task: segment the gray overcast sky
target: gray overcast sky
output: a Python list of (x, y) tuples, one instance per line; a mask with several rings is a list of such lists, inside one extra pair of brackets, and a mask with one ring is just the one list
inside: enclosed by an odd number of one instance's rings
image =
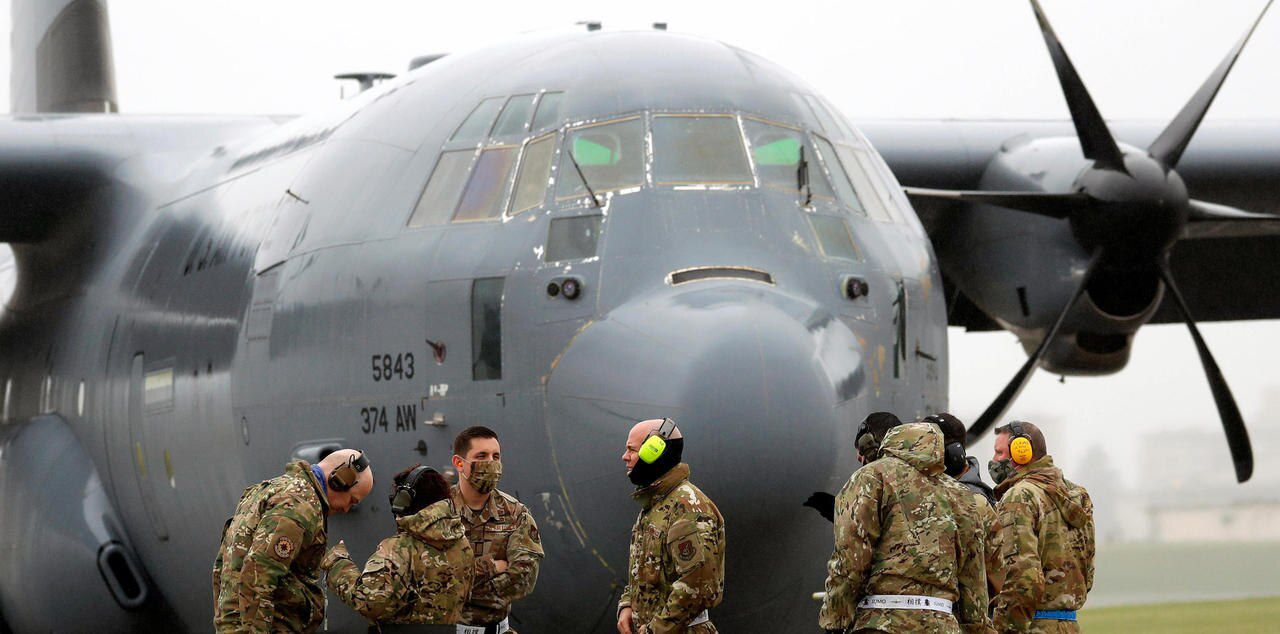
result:
[[(645, 28), (653, 21), (669, 21), (671, 30), (716, 38), (759, 53), (799, 73), (853, 117), (1067, 118), (1067, 110), (1028, 2), (1022, 0), (783, 2), (444, 2), (296, 0), (117, 0), (110, 3), (120, 106), (125, 113), (305, 113), (338, 98), (334, 73), (357, 70), (403, 71), (409, 59), (419, 54), (465, 50), (533, 30), (570, 27), (577, 20), (602, 20), (607, 28)], [(1105, 117), (1169, 120), (1261, 10), (1264, 0), (1226, 0), (1210, 3), (1188, 0), (1044, 0), (1045, 9)], [(1113, 377), (1067, 379), (1038, 373), (1011, 414), (1045, 422), (1050, 444), (1069, 470), (1089, 446), (1107, 436), (1113, 448), (1130, 446), (1140, 434), (1175, 426), (1214, 431), (1221, 427), (1189, 336), (1182, 326), (1145, 327), (1137, 338), (1130, 367)], [(1253, 430), (1276, 432), (1280, 422), (1262, 417), (1263, 402), (1280, 403), (1280, 377), (1263, 354), (1280, 349), (1280, 321), (1205, 326), (1204, 332)], [(1026, 358), (1010, 333), (966, 334), (951, 331), (952, 410), (966, 420), (975, 418)], [(1280, 63), (1280, 14), (1263, 21), (1209, 113), (1210, 118), (1275, 118), (1280, 112), (1280, 91), (1274, 79)], [(1129, 482), (1146, 484), (1125, 450), (1111, 451)], [(1204, 461), (1221, 461), (1224, 477), (1229, 473), (1225, 442), (1219, 438), (1205, 449)], [(1280, 474), (1280, 458), (1259, 454), (1256, 481)], [(7, 110), (9, 50), (0, 49), (0, 107)], [(8, 0), (0, 0), (0, 33), (10, 31)], [(974, 452), (985, 462), (991, 451), (986, 441)]]

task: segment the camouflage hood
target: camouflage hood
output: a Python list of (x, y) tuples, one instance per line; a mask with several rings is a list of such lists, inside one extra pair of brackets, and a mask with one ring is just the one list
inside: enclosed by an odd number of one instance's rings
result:
[(1060, 469), (1054, 466), (1052, 456), (1046, 456), (1033, 462), (1024, 470), (1017, 471), (995, 488), (998, 495), (1002, 495), (1018, 482), (1026, 481), (1041, 489), (1052, 502), (1068, 524), (1074, 528), (1080, 528), (1090, 521), (1090, 513), (1084, 508), (1082, 494), (1067, 486)]
[(881, 445), (882, 456), (898, 458), (920, 472), (930, 476), (936, 475), (944, 471), (944, 440), (942, 432), (932, 423), (911, 423), (898, 426), (890, 429)]
[(461, 520), (450, 500), (446, 499), (434, 503), (413, 515), (397, 518), (396, 523), (400, 530), (437, 548), (443, 550), (466, 535)]

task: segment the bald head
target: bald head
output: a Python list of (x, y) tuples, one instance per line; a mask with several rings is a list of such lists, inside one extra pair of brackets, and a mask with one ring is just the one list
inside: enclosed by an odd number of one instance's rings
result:
[[(372, 465), (370, 464), (365, 470), (357, 474), (356, 484), (349, 491), (337, 491), (332, 487), (327, 487), (327, 499), (331, 514), (341, 514), (349, 511), (372, 492), (374, 481)], [(323, 473), (326, 481), (334, 471), (346, 464), (351, 459), (362, 453), (352, 449), (340, 449), (330, 454), (321, 460), (318, 465)]]
[[(648, 419), (635, 424), (629, 432), (626, 443), (626, 448), (622, 457), (628, 469), (633, 468), (639, 459), (638, 454), (640, 448), (649, 435), (657, 433), (665, 419)], [(669, 436), (671, 440), (683, 438), (681, 430), (676, 425)]]

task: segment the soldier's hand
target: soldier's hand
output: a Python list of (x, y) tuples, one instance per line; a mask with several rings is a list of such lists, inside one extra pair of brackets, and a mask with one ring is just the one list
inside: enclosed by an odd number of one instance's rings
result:
[(508, 562), (505, 560), (493, 560), (496, 575), (497, 574), (503, 574), (508, 570), (509, 566)]
[(620, 609), (617, 627), (619, 634), (635, 634), (632, 625), (632, 618), (633, 612), (631, 606)]
[(321, 568), (327, 571), (335, 563), (340, 559), (349, 559), (350, 557), (344, 541), (340, 540), (338, 544), (328, 550), (322, 559), (321, 564)]
[(802, 505), (816, 510), (821, 516), (829, 521), (834, 521), (834, 515), (835, 497), (831, 494), (824, 492), (814, 492)]

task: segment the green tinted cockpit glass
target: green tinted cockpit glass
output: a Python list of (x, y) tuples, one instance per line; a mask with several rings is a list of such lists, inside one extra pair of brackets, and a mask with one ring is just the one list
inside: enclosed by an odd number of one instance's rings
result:
[(753, 148), (753, 156), (757, 166), (796, 166), (800, 159), (800, 151), (801, 145), (798, 139), (792, 138), (782, 138), (757, 147)]
[(797, 192), (800, 182), (800, 161), (802, 156), (807, 164), (810, 188), (815, 197), (835, 198), (831, 187), (802, 131), (790, 127), (782, 126), (744, 117), (743, 124), (762, 186)]
[(654, 169), (655, 182), (662, 184), (753, 184), (753, 178), (736, 118), (731, 116), (696, 116), (660, 115), (653, 117)]
[(591, 139), (578, 137), (573, 140), (573, 147), (574, 157), (580, 166), (609, 166), (618, 164), (621, 159), (620, 148), (615, 145), (602, 143)]
[[(556, 197), (563, 198), (585, 195), (584, 178), (596, 194), (609, 191), (641, 186), (644, 182), (645, 151), (644, 124), (639, 117), (568, 130), (566, 151), (562, 152), (557, 175)], [(571, 155), (583, 172), (580, 176), (569, 156)]]
[(503, 97), (487, 98), (479, 104), (459, 127), (451, 138), (451, 141), (478, 141), (486, 138), (503, 103)]

